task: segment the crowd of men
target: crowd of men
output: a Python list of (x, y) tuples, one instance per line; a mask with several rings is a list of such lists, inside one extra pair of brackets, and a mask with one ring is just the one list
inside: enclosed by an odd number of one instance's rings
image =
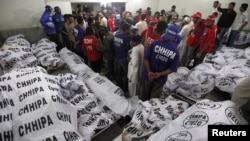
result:
[(86, 63), (96, 72), (100, 73), (106, 61), (108, 71), (106, 77), (113, 81), (127, 93), (126, 97), (138, 95), (140, 99), (144, 101), (153, 98), (159, 98), (161, 95), (162, 88), (167, 80), (167, 76), (172, 72), (176, 72), (179, 66), (192, 67), (201, 63), (207, 53), (214, 53), (220, 47), (223, 36), (231, 29), (229, 35), (226, 46), (232, 47), (238, 35), (248, 23), (247, 3), (241, 4), (238, 15), (234, 9), (236, 2), (230, 2), (227, 8), (221, 8), (221, 4), (215, 0), (210, 15), (204, 18), (201, 12), (196, 12), (191, 15), (180, 16), (176, 11), (176, 7), (174, 4), (169, 11), (161, 10), (160, 12), (156, 11), (153, 16), (151, 13), (151, 8), (147, 6), (146, 10), (139, 9), (133, 17), (130, 11), (120, 11), (110, 8), (104, 13), (102, 10), (97, 12), (80, 10), (71, 14), (61, 14), (61, 10), (59, 6), (53, 8), (47, 5), (40, 21), (48, 38), (57, 44), (57, 52), (64, 47), (66, 47), (74, 52), (84, 59)]

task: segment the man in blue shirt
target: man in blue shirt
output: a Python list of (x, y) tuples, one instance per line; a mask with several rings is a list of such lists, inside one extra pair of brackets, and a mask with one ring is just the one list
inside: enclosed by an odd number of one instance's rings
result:
[[(55, 8), (54, 6), (54, 11), (55, 13), (52, 17), (53, 21), (55, 25), (57, 36), (60, 43), (59, 47), (60, 46), (61, 47), (63, 46), (62, 33), (62, 27), (64, 23), (64, 17), (61, 13), (61, 9), (57, 6)], [(58, 50), (60, 50), (59, 48)]]
[(120, 28), (121, 20), (121, 16), (119, 12), (117, 11), (119, 10), (115, 10), (115, 31), (119, 29)]
[(163, 40), (157, 40), (151, 43), (149, 47), (147, 49), (144, 55), (144, 63), (145, 69), (143, 73), (142, 87), (142, 91), (140, 96), (139, 97), (142, 101), (148, 100), (152, 98), (160, 98), (163, 86), (167, 80), (168, 73), (169, 74), (173, 72), (176, 72), (179, 64), (179, 53), (177, 48), (176, 47), (176, 39), (178, 38), (178, 34), (180, 30), (178, 26), (174, 24), (168, 28), (167, 32), (163, 34), (162, 39)]
[[(121, 32), (116, 34), (114, 38), (115, 59), (116, 73), (116, 81), (118, 86), (123, 89), (124, 92), (128, 91), (128, 80), (127, 76), (128, 68), (128, 59), (127, 61), (128, 52), (131, 48), (130, 43), (131, 36), (130, 31), (130, 25), (126, 23), (123, 23), (120, 28)], [(128, 96), (127, 94), (126, 96)]]
[[(45, 6), (45, 10), (43, 14), (40, 19), (40, 22), (43, 27), (44, 31), (49, 39), (50, 40), (53, 42), (54, 42), (58, 45), (56, 46), (60, 45), (59, 42), (59, 41), (57, 37), (55, 25), (52, 19), (52, 18), (51, 14), (52, 10), (51, 6), (47, 5)], [(58, 49), (60, 48), (57, 48), (57, 51), (59, 51)]]
[(73, 48), (74, 46), (73, 50), (76, 54), (83, 58), (85, 62), (89, 62), (87, 61), (87, 57), (85, 55), (82, 47), (84, 35), (85, 35), (85, 31), (83, 25), (83, 17), (79, 16), (75, 19), (77, 19), (77, 23), (79, 23), (73, 28), (74, 42), (73, 40), (74, 45)]

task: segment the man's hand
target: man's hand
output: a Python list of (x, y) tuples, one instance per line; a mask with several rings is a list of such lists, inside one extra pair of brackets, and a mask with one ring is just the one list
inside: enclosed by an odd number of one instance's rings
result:
[(158, 73), (154, 73), (154, 78), (156, 79), (160, 77), (161, 75), (161, 74), (157, 72)]
[(153, 81), (155, 76), (153, 72), (148, 72), (148, 77), (150, 81)]

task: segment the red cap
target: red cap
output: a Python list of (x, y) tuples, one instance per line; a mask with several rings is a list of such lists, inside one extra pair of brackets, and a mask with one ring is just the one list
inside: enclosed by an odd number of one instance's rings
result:
[(202, 16), (201, 12), (197, 12), (195, 13), (190, 17), (195, 18), (201, 18)]
[(213, 21), (215, 21), (215, 16), (214, 15), (210, 15), (206, 18), (205, 23), (209, 23)]

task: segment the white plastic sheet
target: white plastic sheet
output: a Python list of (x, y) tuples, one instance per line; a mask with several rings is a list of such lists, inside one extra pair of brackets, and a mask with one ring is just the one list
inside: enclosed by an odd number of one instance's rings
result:
[(94, 74), (81, 73), (81, 75), (79, 75), (79, 79), (85, 82), (88, 86), (98, 97), (105, 105), (115, 113), (125, 117), (127, 115), (131, 116), (131, 118), (133, 114), (138, 105), (137, 101), (134, 99), (133, 98), (129, 99), (125, 98), (124, 95), (124, 94), (121, 88), (117, 86), (107, 78), (96, 73)]
[(34, 68), (18, 69), (10, 73), (1, 76), (2, 80), (4, 76), (7, 80), (0, 82), (2, 86), (7, 86), (3, 92), (8, 96), (8, 98), (13, 100), (14, 106), (10, 107), (12, 108), (13, 127), (12, 125), (13, 137), (14, 141), (22, 141), (45, 140), (53, 139), (60, 140), (71, 140), (73, 139), (79, 141), (83, 139), (77, 130), (77, 109), (71, 106), (66, 100), (59, 96), (60, 91), (60, 87), (58, 79), (54, 76), (48, 75), (45, 70), (39, 67)]
[(1, 49), (0, 52), (0, 64), (2, 68), (4, 73), (10, 72), (11, 71), (15, 69), (26, 67), (33, 67), (37, 66), (37, 59), (33, 54), (31, 51), (30, 47), (14, 46), (12, 46), (7, 49)]
[(23, 34), (19, 34), (15, 35), (8, 37), (3, 45), (2, 49), (7, 49), (12, 46), (19, 46), (26, 47), (30, 47), (30, 45), (29, 41), (26, 40)]
[(77, 75), (81, 72), (86, 72), (88, 74), (94, 73), (93, 70), (92, 70), (85, 64), (83, 59), (82, 59), (77, 55), (73, 52), (67, 49), (68, 48), (64, 48), (60, 50), (59, 53), (64, 62), (66, 63), (72, 73)]
[(151, 135), (148, 141), (170, 141), (174, 140), (193, 141), (198, 141), (207, 140), (208, 138), (208, 125), (222, 124), (227, 125), (246, 125), (247, 121), (242, 116), (238, 106), (236, 105), (231, 101), (217, 102), (213, 102), (206, 99), (201, 101), (200, 101), (193, 105), (182, 113), (179, 117), (172, 121), (168, 124), (165, 127), (155, 134)]
[(37, 57), (39, 64), (44, 67), (58, 68), (63, 67), (65, 63), (64, 62), (61, 58), (59, 54), (56, 50), (56, 45), (55, 43), (50, 41), (47, 39), (44, 38), (39, 41), (38, 40), (38, 44), (33, 44), (31, 49), (32, 49), (33, 54)]
[(169, 75), (168, 74), (168, 78), (166, 82), (163, 87), (163, 93), (164, 95), (168, 95), (172, 92), (179, 87), (179, 85), (180, 81), (181, 81), (185, 80), (188, 75), (190, 70), (188, 68), (184, 67), (179, 67), (177, 71), (178, 72), (174, 72)]
[(185, 102), (168, 97), (169, 98), (163, 99), (152, 99), (148, 101), (142, 102), (140, 100), (140, 105), (136, 111), (131, 121), (124, 129), (122, 135), (123, 140), (130, 141), (134, 140), (135, 139), (140, 139), (145, 138), (145, 139), (152, 134), (156, 132), (162, 128), (170, 122), (175, 119), (183, 112), (188, 108), (188, 104)]

